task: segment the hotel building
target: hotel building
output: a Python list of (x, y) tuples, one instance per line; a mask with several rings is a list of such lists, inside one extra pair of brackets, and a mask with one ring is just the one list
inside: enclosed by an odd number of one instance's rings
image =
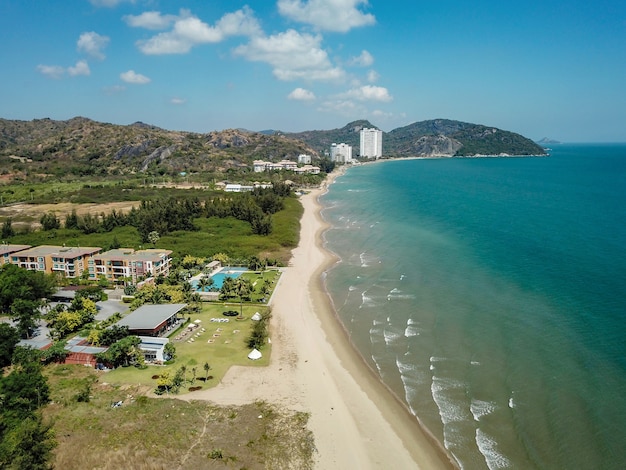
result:
[(360, 132), (360, 157), (365, 158), (380, 158), (382, 155), (382, 139), (383, 141), (382, 131), (372, 128), (363, 128)]

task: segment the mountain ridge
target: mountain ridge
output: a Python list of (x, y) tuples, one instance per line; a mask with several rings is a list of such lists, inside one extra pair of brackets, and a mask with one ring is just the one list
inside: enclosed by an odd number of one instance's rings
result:
[[(448, 156), (505, 155), (546, 155), (545, 149), (531, 140), (519, 134), (484, 125), (446, 119), (435, 119), (420, 121), (383, 133), (383, 156), (402, 157), (420, 156), (425, 157)], [(347, 143), (357, 150), (359, 146), (359, 131), (363, 128), (379, 128), (366, 120), (357, 120), (349, 123), (342, 128), (325, 131), (308, 131), (297, 133), (284, 133), (287, 137), (299, 139), (321, 152), (329, 148), (332, 143)]]
[[(258, 132), (241, 129), (228, 129), (203, 133), (167, 130), (141, 122), (124, 125), (105, 123), (78, 116), (65, 121), (58, 121), (47, 118), (25, 121), (0, 119), (0, 161), (4, 167), (24, 172), (24, 162), (29, 162), (29, 171), (41, 174), (109, 175), (148, 172), (175, 174), (182, 171), (217, 172), (250, 168), (253, 160), (278, 161), (284, 159), (296, 160), (299, 154), (309, 154), (317, 161), (326, 155), (332, 143), (347, 143), (359, 151), (359, 131), (364, 128), (379, 128), (367, 120), (353, 121), (338, 129), (305, 131), (296, 133), (268, 130)], [(436, 119), (414, 123), (383, 134), (383, 156), (396, 157), (427, 156), (519, 155), (545, 155), (543, 147), (518, 134), (487, 126), (444, 119)]]

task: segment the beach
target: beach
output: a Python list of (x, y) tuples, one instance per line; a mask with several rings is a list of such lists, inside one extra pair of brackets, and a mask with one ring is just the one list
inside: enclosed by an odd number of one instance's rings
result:
[(329, 176), (323, 186), (300, 197), (305, 210), (301, 220), (300, 244), (293, 250), (291, 264), (284, 270), (271, 301), (272, 317), (270, 334), (272, 353), (270, 365), (264, 368), (235, 366), (230, 369), (220, 384), (213, 388), (197, 392), (183, 399), (207, 400), (220, 404), (242, 404), (262, 400), (295, 410), (310, 413), (309, 427), (314, 434), (316, 450), (316, 469), (352, 468), (365, 469), (390, 468), (455, 468), (452, 462), (437, 441), (426, 433), (404, 405), (385, 387), (354, 349), (337, 318), (323, 284), (323, 273), (337, 261), (333, 255), (323, 248), (322, 235), (326, 225), (320, 215), (319, 197), (340, 173), (336, 172)]

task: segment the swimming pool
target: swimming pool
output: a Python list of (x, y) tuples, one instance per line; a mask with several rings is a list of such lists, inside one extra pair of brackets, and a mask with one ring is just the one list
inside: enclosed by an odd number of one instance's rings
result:
[[(213, 288), (221, 289), (225, 278), (230, 277), (234, 279), (238, 278), (244, 272), (248, 271), (248, 269), (244, 267), (224, 267), (210, 277), (214, 280)], [(194, 290), (198, 291), (198, 281), (194, 281), (192, 284)]]

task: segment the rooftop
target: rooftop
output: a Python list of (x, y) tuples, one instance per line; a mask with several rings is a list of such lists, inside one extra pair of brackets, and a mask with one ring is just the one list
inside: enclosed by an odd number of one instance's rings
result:
[(117, 323), (118, 326), (126, 326), (131, 330), (144, 330), (155, 329), (162, 323), (175, 315), (188, 305), (187, 304), (147, 304), (140, 307), (136, 310), (132, 312)]

